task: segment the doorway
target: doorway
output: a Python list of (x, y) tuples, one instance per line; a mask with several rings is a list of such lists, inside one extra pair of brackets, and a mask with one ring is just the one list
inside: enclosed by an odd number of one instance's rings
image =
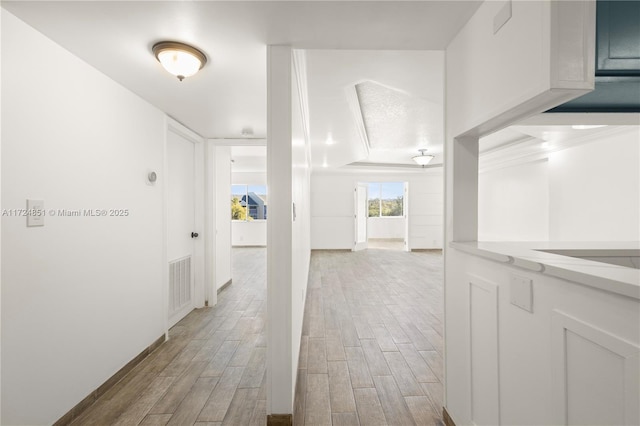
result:
[(355, 194), (355, 225), (356, 235), (354, 247), (354, 251), (361, 250), (367, 248), (405, 251), (409, 251), (408, 182), (359, 182), (356, 187)]
[(196, 224), (195, 219), (195, 144), (191, 141), (172, 131), (167, 131), (167, 193), (168, 199), (167, 216), (168, 220), (167, 235), (167, 257), (169, 264), (168, 313), (169, 328), (174, 325), (188, 314), (195, 306), (194, 298), (195, 290), (195, 239), (199, 236), (195, 231)]

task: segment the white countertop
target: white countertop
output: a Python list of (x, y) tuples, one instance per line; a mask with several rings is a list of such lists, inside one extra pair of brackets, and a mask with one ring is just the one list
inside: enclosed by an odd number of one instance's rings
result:
[(636, 256), (640, 247), (640, 242), (451, 242), (450, 247), (471, 254), (512, 265), (536, 272), (604, 290), (640, 300), (640, 270), (636, 269), (562, 255), (549, 253), (540, 250), (570, 250), (585, 256), (623, 256), (627, 255)]

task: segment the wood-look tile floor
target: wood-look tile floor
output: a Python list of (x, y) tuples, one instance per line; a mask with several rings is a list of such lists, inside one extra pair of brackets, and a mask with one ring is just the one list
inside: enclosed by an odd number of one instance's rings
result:
[[(440, 253), (425, 252), (409, 253), (373, 249), (355, 253), (326, 251), (313, 252), (304, 321), (296, 394), (294, 423), (301, 425), (441, 425), (442, 386), (442, 257)], [(262, 248), (233, 249), (233, 284), (219, 294), (217, 307), (195, 310), (170, 330), (170, 339), (135, 368), (75, 421), (73, 425), (266, 425), (266, 339), (265, 335), (266, 289), (266, 250)]]
[(313, 252), (304, 319), (296, 392), (294, 423), (298, 425), (442, 425), (443, 394), (442, 330), (443, 318), (443, 259), (440, 252), (407, 252), (369, 249), (359, 252), (325, 251)]
[(233, 284), (219, 294), (217, 307), (194, 310), (170, 330), (170, 339), (162, 345), (98, 400), (72, 424), (81, 425), (266, 425), (266, 340), (265, 336), (266, 294), (266, 250), (262, 248), (233, 249)]

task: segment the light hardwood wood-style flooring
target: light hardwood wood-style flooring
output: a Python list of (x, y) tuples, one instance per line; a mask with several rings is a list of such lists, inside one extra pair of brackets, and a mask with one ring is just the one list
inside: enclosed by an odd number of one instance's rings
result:
[(265, 336), (266, 294), (266, 250), (262, 248), (233, 249), (233, 283), (219, 294), (217, 307), (194, 310), (170, 330), (170, 339), (137, 366), (75, 421), (74, 425), (228, 425), (266, 425), (266, 340)]
[[(313, 251), (305, 311), (296, 391), (294, 423), (298, 425), (441, 425), (442, 389), (442, 257), (439, 252), (403, 252), (370, 249), (362, 252)], [(266, 250), (262, 248), (233, 248), (233, 284), (219, 294), (217, 306), (194, 311), (170, 330), (170, 339), (141, 363), (83, 413), (73, 425), (266, 425), (266, 419)]]
[(358, 252), (326, 251), (313, 252), (304, 320), (296, 390), (294, 424), (299, 425), (442, 425), (443, 373), (442, 351), (443, 291), (442, 281), (443, 259), (440, 251), (412, 252), (369, 249)]

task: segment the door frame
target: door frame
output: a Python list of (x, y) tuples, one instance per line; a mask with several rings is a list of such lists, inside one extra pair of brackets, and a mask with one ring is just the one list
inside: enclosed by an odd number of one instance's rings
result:
[[(361, 182), (357, 182), (354, 191), (354, 243), (352, 251), (358, 251), (366, 249), (368, 245), (368, 184)], [(365, 196), (365, 216), (364, 220), (366, 236), (364, 242), (359, 242), (358, 239), (359, 228), (358, 225), (359, 221), (358, 212), (358, 188), (364, 188)]]
[(409, 204), (409, 182), (404, 180), (403, 212), (405, 229), (404, 242), (404, 251), (409, 252), (411, 251), (410, 238), (410, 227)]
[(194, 132), (170, 117), (165, 116), (165, 133), (163, 143), (163, 173), (158, 180), (162, 183), (163, 197), (163, 262), (162, 267), (163, 307), (165, 326), (165, 335), (167, 339), (170, 326), (168, 301), (169, 283), (168, 234), (169, 185), (167, 145), (169, 131), (193, 143), (194, 147), (194, 181), (195, 185), (194, 192), (194, 231), (199, 233), (200, 237), (195, 239), (192, 266), (192, 271), (194, 283), (193, 288), (193, 309), (205, 306), (209, 278), (205, 272), (205, 246), (211, 244), (211, 237), (205, 229), (205, 181), (205, 170), (204, 139)]

